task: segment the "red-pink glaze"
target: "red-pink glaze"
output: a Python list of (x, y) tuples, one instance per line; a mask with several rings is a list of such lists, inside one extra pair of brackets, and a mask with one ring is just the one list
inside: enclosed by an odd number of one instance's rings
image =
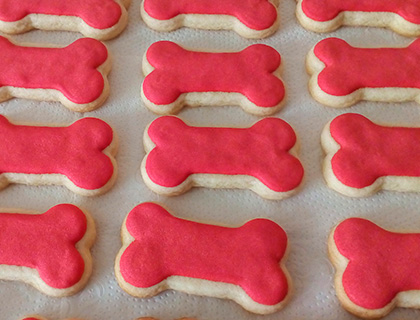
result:
[(48, 286), (59, 289), (69, 288), (79, 282), (84, 272), (85, 262), (75, 246), (83, 237), (87, 229), (87, 223), (86, 218), (82, 211), (72, 204), (62, 204), (54, 207), (42, 214), (0, 213), (0, 270), (2, 265), (15, 266), (21, 266), (36, 269), (40, 277)]
[(328, 38), (319, 42), (314, 49), (314, 53), (317, 58), (325, 64), (325, 67), (318, 76), (317, 82), (321, 90), (331, 95), (340, 96), (348, 95), (359, 89), (366, 88), (420, 88), (420, 39), (413, 41), (407, 48), (356, 48), (351, 46), (343, 40), (335, 38)]
[(8, 0), (0, 0), (0, 20), (7, 22), (15, 22), (23, 19), (31, 14), (41, 14), (57, 16), (71, 16), (81, 18), (85, 23), (94, 28), (99, 29), (105, 29), (110, 28), (118, 23), (122, 13), (120, 5), (113, 0), (68, 0), (64, 1), (50, 0), (39, 0), (35, 1), (27, 0), (14, 1)]
[(379, 178), (385, 176), (403, 176), (420, 177), (420, 167), (418, 161), (420, 158), (420, 128), (396, 127), (378, 126), (363, 116), (358, 114), (344, 114), (335, 118), (330, 125), (330, 130), (332, 138), (340, 145), (340, 149), (336, 152), (331, 161), (332, 170), (337, 179), (345, 185), (354, 188), (363, 188), (371, 185)]
[(108, 53), (104, 44), (97, 40), (88, 38), (84, 38), (77, 40), (68, 46), (63, 48), (29, 47), (16, 45), (6, 38), (0, 36), (0, 88), (6, 86), (33, 89), (54, 89), (59, 91), (70, 101), (79, 104), (86, 104), (94, 101), (100, 97), (104, 89), (104, 81), (103, 76), (97, 69), (108, 59)]
[(303, 175), (303, 168), (299, 160), (287, 152), (296, 144), (296, 137), (292, 128), (283, 120), (276, 118), (264, 118), (249, 128), (229, 128), (197, 127), (189, 126), (177, 117), (166, 116), (159, 118), (152, 122), (148, 129), (147, 134), (156, 146), (148, 154), (145, 166), (147, 174), (154, 183), (164, 187), (176, 187), (186, 180), (191, 174), (249, 175), (256, 178), (269, 188), (277, 192), (285, 192), (295, 189), (301, 182)]
[(348, 11), (357, 12), (375, 12), (380, 13), (385, 12), (394, 13), (400, 16), (407, 21), (418, 24), (420, 23), (420, 9), (418, 0), (337, 0), (328, 0), (324, 1), (314, 0), (302, 0), (302, 10), (307, 17), (313, 20), (325, 22), (336, 18), (340, 13)]
[(277, 18), (277, 8), (268, 0), (248, 0), (244, 1), (234, 0), (205, 0), (195, 1), (181, 0), (177, 1), (161, 0), (144, 0), (144, 8), (147, 14), (153, 18), (159, 20), (168, 20), (182, 14), (226, 15), (231, 16), (236, 18), (247, 27), (256, 30), (262, 30), (270, 28), (275, 22)]
[(113, 132), (109, 125), (99, 119), (91, 118), (84, 118), (67, 127), (47, 127), (16, 125), (9, 122), (4, 116), (0, 116), (0, 173), (47, 174), (63, 174), (79, 188), (93, 190), (103, 187), (112, 177), (114, 170), (113, 165), (109, 157), (102, 152), (110, 145), (113, 139)]
[(358, 306), (368, 309), (380, 309), (390, 304), (399, 292), (413, 290), (420, 290), (420, 279), (417, 272), (420, 264), (420, 234), (396, 233), (390, 232), (379, 227), (370, 221), (358, 218), (352, 218), (346, 220), (337, 226), (333, 236), (335, 244), (340, 254), (349, 260), (342, 278), (342, 284), (349, 299)]
[(144, 288), (153, 286), (174, 275), (232, 284), (240, 286), (252, 300), (265, 305), (274, 305), (280, 303), (286, 296), (288, 292), (288, 284), (287, 279), (279, 264), (285, 253), (287, 245), (287, 237), (283, 229), (273, 222), (265, 219), (255, 219), (238, 228), (231, 228), (202, 224), (181, 219), (171, 216), (165, 209), (154, 203), (143, 203), (132, 210), (127, 217), (126, 224), (127, 232), (136, 239), (127, 248), (122, 255), (120, 261), (120, 271), (125, 281), (134, 286)]
[(250, 46), (240, 52), (218, 53), (189, 51), (172, 42), (166, 41), (161, 41), (151, 45), (146, 54), (148, 62), (155, 68), (145, 79), (143, 85), (143, 91), (147, 99), (158, 105), (165, 105), (174, 103), (181, 94), (193, 92), (234, 92), (243, 94), (246, 98), (257, 106), (267, 108), (276, 106), (284, 99), (285, 91), (282, 81), (272, 73), (280, 66), (281, 58), (277, 51), (268, 46), (260, 44)]

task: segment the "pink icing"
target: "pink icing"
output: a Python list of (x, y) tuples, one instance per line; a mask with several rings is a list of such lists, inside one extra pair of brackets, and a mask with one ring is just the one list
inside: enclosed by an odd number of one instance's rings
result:
[(379, 126), (373, 123), (368, 119), (361, 115), (357, 114), (345, 114), (335, 118), (330, 125), (330, 130), (332, 138), (340, 145), (340, 149), (336, 152), (331, 161), (332, 169), (335, 176), (345, 185), (355, 188), (362, 188), (372, 185), (379, 177), (388, 176), (409, 176), (420, 177), (420, 167), (417, 162), (420, 157), (420, 128), (394, 127)]
[(288, 284), (287, 279), (279, 264), (285, 253), (287, 245), (287, 237), (283, 229), (273, 222), (265, 219), (255, 219), (238, 228), (231, 228), (202, 224), (180, 219), (172, 216), (164, 209), (155, 203), (143, 203), (132, 210), (127, 217), (126, 224), (127, 230), (135, 239), (127, 248), (122, 255), (120, 262), (121, 273), (126, 282), (137, 287), (151, 287), (161, 282), (172, 275), (176, 275), (238, 285), (256, 302), (267, 305), (273, 305), (281, 302), (286, 296), (288, 292)]
[(314, 52), (317, 58), (325, 64), (325, 68), (321, 71), (318, 77), (318, 85), (325, 92), (331, 95), (342, 96), (350, 94), (358, 89), (365, 88), (420, 88), (420, 48), (420, 39), (413, 41), (407, 48), (356, 48), (351, 46), (341, 39), (333, 38), (329, 38), (319, 42), (314, 48)]
[(79, 120), (67, 127), (44, 127), (15, 125), (10, 123), (4, 116), (0, 116), (0, 173), (49, 174), (62, 174), (72, 181), (78, 187), (91, 190), (103, 187), (112, 177), (114, 170), (111, 159), (101, 151), (109, 146), (113, 138), (113, 131), (106, 123), (99, 119), (91, 118), (86, 118)]
[(146, 165), (146, 173), (154, 183), (166, 187), (174, 187), (179, 185), (183, 182), (192, 174), (198, 173), (230, 175), (248, 175), (256, 178), (269, 188), (277, 192), (287, 192), (297, 187), (301, 182), (303, 175), (303, 168), (298, 159), (287, 152), (296, 144), (296, 137), (292, 128), (283, 120), (276, 118), (264, 118), (249, 128), (228, 128), (194, 127), (186, 125), (180, 118), (169, 116), (159, 118), (152, 122), (147, 131), (150, 138), (156, 146), (147, 156)]
[(101, 29), (111, 28), (118, 23), (122, 13), (120, 5), (114, 0), (68, 0), (64, 1), (50, 0), (39, 0), (35, 1), (27, 0), (14, 1), (6, 0), (0, 0), (0, 20), (8, 22), (13, 22), (21, 20), (31, 14), (41, 14), (59, 16), (72, 16), (81, 18), (85, 23), (94, 28)]
[(195, 1), (181, 0), (177, 1), (163, 0), (144, 0), (144, 9), (148, 15), (155, 19), (162, 20), (168, 20), (182, 14), (195, 14), (218, 15), (226, 15), (236, 17), (242, 23), (248, 27), (255, 30), (262, 30), (270, 28), (275, 22), (277, 18), (277, 8), (268, 0), (248, 0), (244, 1), (234, 0), (205, 0)]
[(68, 46), (63, 48), (27, 47), (15, 45), (6, 38), (0, 36), (0, 87), (8, 86), (15, 87), (33, 89), (54, 89), (60, 91), (69, 100), (78, 104), (84, 104), (92, 102), (100, 97), (104, 89), (104, 81), (103, 76), (97, 69), (108, 59), (108, 53), (106, 47), (100, 42), (94, 39), (84, 38), (77, 40)]
[(413, 290), (420, 290), (420, 279), (417, 271), (420, 264), (420, 234), (395, 233), (384, 230), (367, 220), (356, 218), (344, 220), (335, 230), (333, 238), (338, 251), (349, 261), (342, 278), (342, 284), (349, 299), (357, 305), (367, 309), (380, 309), (390, 304), (399, 292)]
[(320, 21), (328, 21), (336, 18), (339, 13), (348, 11), (359, 12), (388, 12), (397, 14), (406, 20), (413, 23), (420, 24), (420, 9), (418, 0), (337, 0), (329, 0), (325, 1), (313, 0), (302, 0), (302, 9), (306, 16), (313, 20)]
[(147, 52), (147, 60), (155, 69), (144, 79), (143, 90), (146, 98), (157, 105), (165, 105), (175, 102), (181, 94), (192, 92), (235, 92), (243, 94), (254, 104), (261, 107), (274, 107), (284, 99), (285, 91), (282, 81), (272, 73), (280, 66), (281, 58), (277, 51), (268, 46), (260, 44), (250, 46), (240, 52), (220, 53), (198, 52), (187, 50), (172, 42), (166, 41), (161, 41), (151, 45)]
[(77, 242), (83, 238), (87, 227), (86, 217), (80, 209), (70, 204), (62, 204), (54, 207), (41, 215), (10, 213), (0, 213), (0, 265), (21, 266), (36, 269), (40, 277), (48, 286), (59, 289), (69, 288), (79, 282), (84, 272), (84, 261), (75, 246)]

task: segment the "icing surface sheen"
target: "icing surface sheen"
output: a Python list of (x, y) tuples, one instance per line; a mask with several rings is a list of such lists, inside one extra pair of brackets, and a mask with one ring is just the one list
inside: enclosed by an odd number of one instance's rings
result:
[(262, 304), (273, 305), (282, 301), (288, 293), (288, 283), (285, 275), (279, 266), (280, 261), (284, 256), (287, 245), (287, 237), (283, 229), (273, 222), (265, 219), (255, 219), (238, 228), (231, 228), (202, 224), (180, 219), (172, 216), (164, 209), (155, 203), (143, 203), (132, 210), (127, 217), (126, 224), (127, 230), (135, 239), (124, 252), (120, 261), (121, 274), (127, 282), (136, 287), (149, 287), (157, 284), (170, 276), (175, 275), (234, 284), (239, 286), (255, 301)]
[(104, 80), (102, 75), (97, 69), (108, 59), (108, 53), (104, 44), (97, 40), (88, 38), (82, 38), (77, 40), (68, 46), (63, 48), (29, 47), (15, 45), (6, 38), (0, 36), (0, 87), (10, 86), (15, 87), (33, 89), (54, 89), (60, 91), (69, 100), (78, 104), (84, 104), (92, 102), (100, 97), (104, 89)]
[(84, 261), (74, 244), (83, 238), (87, 228), (86, 218), (82, 211), (73, 205), (64, 204), (55, 206), (43, 214), (0, 213), (0, 265), (21, 266), (36, 269), (44, 282), (51, 287), (61, 289), (68, 288), (76, 284), (81, 278), (84, 272)]
[(263, 30), (272, 26), (275, 22), (277, 18), (277, 9), (269, 0), (246, 0), (242, 1), (236, 0), (202, 0), (196, 1), (180, 0), (176, 1), (162, 0), (144, 0), (144, 8), (148, 15), (155, 19), (162, 20), (168, 20), (182, 14), (197, 14), (220, 15), (227, 15), (235, 17), (242, 23), (248, 27), (255, 30)]
[(280, 79), (273, 74), (280, 66), (281, 58), (277, 51), (268, 46), (260, 44), (250, 46), (239, 52), (222, 53), (189, 51), (172, 42), (166, 41), (161, 41), (151, 45), (147, 52), (147, 60), (155, 69), (145, 79), (143, 85), (143, 91), (148, 100), (158, 105), (165, 105), (175, 102), (181, 94), (192, 92), (234, 92), (243, 94), (254, 104), (261, 107), (273, 107), (277, 105), (283, 100), (285, 93), (284, 85)]
[(62, 174), (72, 181), (78, 187), (91, 190), (103, 187), (113, 175), (114, 168), (112, 162), (102, 151), (111, 144), (113, 137), (113, 131), (106, 123), (99, 119), (91, 118), (84, 118), (67, 127), (48, 127), (15, 125), (9, 122), (4, 116), (0, 116), (0, 173), (49, 174)]
[(14, 1), (6, 0), (0, 0), (0, 20), (8, 22), (13, 22), (21, 20), (31, 14), (40, 14), (62, 16), (72, 16), (81, 18), (85, 23), (94, 28), (101, 29), (106, 29), (112, 27), (118, 23), (122, 13), (120, 5), (113, 0), (68, 0), (64, 1), (50, 0), (39, 0), (35, 1), (27, 0)]
[(361, 88), (420, 88), (420, 39), (413, 41), (407, 48), (356, 48), (349, 45), (343, 40), (335, 38), (328, 38), (319, 42), (314, 49), (314, 53), (318, 59), (324, 63), (325, 67), (318, 76), (318, 85), (325, 92), (331, 95), (342, 96), (347, 95)]
[(366, 219), (352, 218), (344, 221), (338, 225), (334, 233), (334, 241), (340, 254), (350, 260), (343, 274), (342, 283), (345, 291), (351, 301), (357, 305), (367, 309), (380, 309), (391, 303), (399, 292), (411, 290), (420, 290), (420, 279), (417, 275), (417, 271), (420, 264), (420, 234), (398, 233), (390, 232), (381, 228)]
[(420, 167), (418, 163), (420, 156), (420, 128), (397, 127), (379, 126), (363, 116), (358, 114), (344, 114), (335, 118), (330, 125), (330, 132), (332, 137), (341, 147), (332, 158), (331, 163), (334, 174), (343, 184), (355, 188), (362, 188), (372, 185), (379, 177), (386, 176), (409, 176), (420, 177)]
[(418, 24), (420, 23), (420, 9), (418, 0), (337, 0), (328, 0), (324, 1), (314, 0), (302, 0), (302, 9), (306, 16), (317, 21), (328, 21), (336, 18), (338, 14), (345, 11), (362, 12), (388, 12), (397, 14), (406, 20), (413, 23)]
[(300, 183), (303, 176), (303, 168), (299, 160), (287, 152), (296, 144), (296, 136), (292, 128), (283, 120), (276, 118), (264, 118), (249, 128), (230, 128), (196, 127), (189, 126), (177, 117), (166, 116), (159, 118), (152, 122), (147, 131), (148, 135), (156, 146), (147, 156), (146, 165), (146, 171), (149, 177), (154, 183), (166, 187), (174, 187), (179, 185), (191, 175), (196, 173), (234, 175), (248, 175), (256, 178), (269, 188), (278, 192), (285, 192), (295, 189)]

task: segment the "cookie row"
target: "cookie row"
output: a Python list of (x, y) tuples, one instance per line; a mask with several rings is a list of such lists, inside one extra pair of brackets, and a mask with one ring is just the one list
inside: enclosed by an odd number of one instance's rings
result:
[[(141, 165), (141, 172), (146, 185), (157, 193), (165, 195), (178, 195), (196, 186), (215, 188), (235, 188), (250, 189), (266, 199), (281, 199), (295, 194), (302, 182), (304, 170), (297, 156), (297, 143), (296, 134), (289, 124), (278, 118), (264, 118), (248, 128), (193, 127), (174, 116), (164, 116), (155, 120), (145, 129), (144, 146), (146, 153)], [(117, 172), (115, 159), (116, 147), (115, 134), (110, 126), (101, 120), (94, 118), (84, 118), (66, 127), (56, 127), (11, 124), (5, 116), (0, 116), (0, 144), (3, 157), (8, 160), (2, 162), (0, 188), (4, 188), (10, 183), (19, 183), (35, 185), (48, 184), (64, 185), (74, 192), (87, 196), (98, 195), (110, 189), (115, 181)], [(328, 123), (322, 132), (321, 141), (326, 154), (323, 167), (325, 179), (330, 187), (348, 196), (368, 196), (382, 189), (402, 191), (420, 191), (419, 180), (420, 173), (416, 158), (420, 153), (420, 128), (414, 128), (377, 125), (360, 114), (342, 114)]]
[[(147, 154), (142, 162), (141, 169), (145, 182), (155, 192), (168, 195), (175, 195), (186, 191), (193, 186), (203, 186), (215, 188), (249, 188), (264, 197), (272, 199), (280, 199), (292, 195), (300, 185), (303, 175), (303, 168), (296, 156), (296, 137), (294, 131), (285, 121), (275, 118), (269, 118), (261, 120), (249, 128), (209, 128), (188, 126), (181, 119), (171, 116), (158, 118), (146, 129), (144, 143)], [(35, 185), (43, 185), (48, 184), (63, 185), (75, 192), (87, 196), (98, 195), (110, 189), (116, 180), (117, 169), (114, 157), (117, 147), (115, 134), (110, 126), (100, 119), (92, 118), (84, 118), (64, 127), (52, 126), (15, 125), (5, 117), (0, 115), (0, 145), (4, 159), (1, 169), (0, 189), (11, 183), (19, 183)], [(250, 145), (254, 148), (255, 153), (249, 152)], [(205, 142), (210, 140), (214, 142), (208, 146)]]
[[(131, 295), (143, 298), (153, 296), (167, 289), (173, 289), (195, 294), (234, 300), (249, 311), (264, 314), (276, 311), (283, 307), (289, 296), (290, 278), (282, 263), (287, 247), (287, 237), (283, 229), (273, 222), (265, 219), (255, 219), (238, 228), (230, 228), (193, 222), (174, 217), (162, 207), (154, 203), (143, 203), (132, 210), (125, 219), (122, 229), (122, 239), (123, 245), (116, 258), (115, 272), (119, 285)], [(2, 249), (0, 253), (0, 279), (17, 280), (28, 283), (44, 293), (53, 296), (60, 297), (72, 295), (84, 287), (92, 271), (92, 260), (90, 252), (95, 236), (94, 222), (88, 213), (70, 204), (60, 204), (43, 213), (26, 213), (17, 211), (0, 213), (0, 244)]]
[[(190, 51), (172, 42), (162, 41), (153, 44), (147, 51), (143, 59), (143, 70), (145, 77), (142, 86), (142, 100), (148, 108), (157, 114), (175, 114), (184, 106), (215, 105), (239, 105), (247, 112), (262, 116), (266, 116), (276, 112), (284, 105), (285, 92), (284, 85), (279, 76), (281, 57), (273, 48), (261, 44), (253, 45), (240, 52), (222, 53)], [(308, 72), (311, 76), (309, 83), (310, 92), (317, 101), (332, 107), (347, 107), (362, 100), (400, 102), (411, 100), (420, 101), (419, 65), (420, 51), (420, 40), (415, 40), (407, 48), (355, 48), (338, 38), (328, 38), (319, 42), (308, 54), (306, 64)]]
[[(192, 2), (186, 0), (174, 2), (159, 0), (143, 0), (141, 6), (141, 15), (145, 23), (150, 27), (159, 31), (170, 31), (183, 27), (188, 27), (204, 29), (230, 29), (247, 38), (263, 38), (269, 36), (277, 30), (279, 23), (277, 10), (278, 0), (252, 0), (245, 2), (236, 0), (212, 1), (204, 0)], [(0, 31), (8, 33), (22, 33), (32, 29), (77, 31), (87, 36), (102, 39), (109, 39), (118, 35), (125, 27), (127, 23), (127, 8), (130, 0), (81, 0), (68, 1), (64, 4), (51, 0), (40, 3), (29, 1), (22, 1), (17, 5), (10, 5), (10, 0), (2, 0), (1, 4), (3, 9), (0, 15)], [(297, 18), (304, 27), (312, 31), (323, 32), (333, 31), (343, 25), (354, 25), (388, 27), (404, 35), (417, 37), (420, 33), (420, 16), (417, 10), (413, 10), (414, 5), (407, 1), (395, 0), (385, 1), (377, 0), (366, 3), (354, 0), (339, 1), (331, 0), (320, 2), (316, 0), (298, 0), (296, 12)]]
[[(285, 231), (273, 221), (265, 219), (254, 219), (237, 228), (224, 227), (194, 222), (175, 217), (157, 203), (143, 203), (134, 208), (125, 219), (121, 230), (122, 246), (115, 261), (115, 274), (119, 284), (127, 293), (142, 298), (154, 296), (167, 289), (172, 289), (192, 294), (233, 300), (250, 312), (261, 314), (273, 313), (284, 307), (291, 295), (291, 278), (284, 265), (289, 245)], [(335, 284), (337, 295), (345, 309), (361, 317), (368, 318), (384, 316), (396, 307), (420, 307), (418, 296), (420, 287), (415, 271), (420, 261), (420, 234), (392, 232), (382, 229), (368, 220), (357, 218), (351, 218), (342, 222), (332, 230), (328, 243), (330, 258), (336, 269)], [(95, 235), (94, 223), (89, 214), (70, 204), (62, 204), (54, 207), (42, 214), (16, 212), (0, 213), (0, 244), (2, 248), (0, 255), (0, 279), (18, 280), (31, 284), (44, 293), (54, 296), (67, 296), (75, 293), (84, 287), (92, 271), (92, 261), (89, 249), (93, 243)]]
[[(263, 117), (277, 112), (283, 106), (285, 95), (284, 85), (279, 75), (281, 64), (281, 58), (278, 52), (271, 47), (261, 44), (252, 45), (239, 52), (221, 53), (189, 51), (170, 41), (160, 41), (152, 45), (147, 51), (143, 59), (143, 71), (145, 75), (141, 90), (142, 99), (148, 108), (157, 114), (174, 114), (184, 106), (213, 105), (240, 105), (246, 111)], [(87, 38), (80, 39), (65, 48), (37, 47), (26, 45), (18, 45), (6, 38), (0, 37), (1, 56), (5, 66), (0, 78), (0, 102), (15, 97), (60, 101), (72, 111), (84, 112), (94, 110), (104, 102), (109, 94), (107, 75), (111, 66), (109, 54), (104, 44), (96, 40)], [(308, 55), (306, 65), (311, 77), (309, 84), (310, 91), (314, 98), (323, 104), (334, 107), (347, 107), (361, 100), (386, 101), (396, 101), (419, 100), (419, 85), (418, 81), (420, 49), (418, 39), (405, 48), (354, 48), (342, 40), (334, 38), (328, 38), (318, 43)], [(32, 68), (35, 60), (37, 68)]]

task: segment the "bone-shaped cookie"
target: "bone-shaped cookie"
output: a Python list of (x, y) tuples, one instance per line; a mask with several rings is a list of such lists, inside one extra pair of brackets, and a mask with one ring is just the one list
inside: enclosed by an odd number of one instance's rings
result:
[(296, 13), (299, 21), (307, 29), (318, 32), (330, 32), (344, 25), (359, 26), (387, 27), (401, 34), (408, 36), (420, 36), (420, 10), (418, 0), (371, 0), (367, 1), (353, 0), (327, 0), (323, 1), (315, 0), (298, 0)]
[(114, 136), (112, 128), (100, 119), (90, 118), (84, 118), (67, 127), (55, 127), (20, 125), (11, 124), (4, 116), (0, 116), (0, 188), (4, 188), (10, 183), (18, 183), (38, 185), (43, 184), (55, 184), (64, 185), (73, 191), (87, 196), (100, 194), (108, 190), (114, 183), (116, 176), (116, 167), (113, 155), (116, 151), (116, 145), (113, 141)]
[(30, 284), (46, 294), (54, 296), (67, 296), (75, 293), (83, 288), (91, 273), (92, 265), (90, 251), (95, 235), (94, 221), (84, 212), (72, 204), (62, 204), (54, 207), (42, 214), (9, 213), (0, 213), (0, 278), (7, 280), (19, 280)]
[(278, 27), (277, 0), (250, 0), (245, 2), (237, 0), (201, 0), (195, 1), (181, 0), (177, 1), (161, 0), (143, 0), (141, 7), (141, 14), (144, 21), (150, 28), (160, 31), (171, 31), (183, 27), (218, 30), (222, 29), (233, 30), (243, 37), (250, 38), (263, 38), (268, 36), (275, 32)]
[(176, 195), (184, 192), (195, 186), (200, 186), (214, 188), (247, 188), (268, 199), (281, 199), (295, 193), (303, 178), (303, 168), (300, 162), (295, 156), (296, 135), (290, 125), (278, 118), (264, 118), (249, 128), (232, 128), (194, 127), (186, 124), (179, 118), (172, 116), (164, 116), (153, 121), (145, 131), (144, 140), (146, 155), (142, 163), (141, 170), (143, 178), (148, 187), (159, 194)]
[(254, 219), (237, 228), (230, 228), (198, 223), (177, 218), (169, 214), (164, 208), (154, 203), (143, 203), (134, 208), (128, 215), (122, 228), (123, 245), (117, 257), (115, 266), (117, 279), (121, 287), (130, 294), (139, 297), (151, 297), (169, 288), (193, 294), (232, 299), (249, 311), (263, 314), (275, 312), (284, 306), (289, 295), (289, 277), (282, 264), (287, 246), (287, 237), (283, 229), (273, 222), (265, 219)]
[(398, 233), (384, 230), (368, 220), (357, 218), (351, 218), (340, 223), (333, 231), (329, 240), (329, 246), (330, 258), (336, 269), (335, 284), (338, 297), (344, 308), (362, 318), (374, 318), (383, 317), (397, 307), (420, 308), (419, 296), (420, 282), (418, 271), (420, 264), (420, 233)]
[(313, 97), (318, 101), (328, 106), (335, 107), (346, 107), (354, 104), (362, 100), (400, 102), (403, 101), (414, 100), (420, 103), (420, 40), (416, 40), (407, 47), (403, 48), (360, 48), (352, 47), (343, 40), (335, 38), (328, 38), (319, 42), (307, 56), (307, 71), (312, 75), (309, 84), (309, 88)]
[(382, 126), (375, 124), (360, 114), (344, 114), (334, 119), (326, 126), (322, 135), (322, 142), (326, 155), (324, 162), (324, 176), (329, 186), (339, 192), (349, 196), (365, 196), (373, 194), (381, 189), (401, 191), (420, 191), (420, 166), (418, 160), (420, 156), (420, 128)]
[(104, 44), (94, 39), (82, 38), (63, 48), (23, 46), (15, 44), (8, 39), (0, 36), (0, 102), (15, 97), (42, 100), (48, 100), (59, 101), (72, 111), (84, 112), (93, 110), (100, 106), (106, 99), (109, 93), (109, 87), (107, 77), (111, 65), (107, 49)]
[(123, 0), (121, 4), (119, 0), (68, 0), (64, 1), (48, 0), (39, 1), (23, 0), (16, 2), (9, 0), (0, 0), (0, 30), (7, 33), (20, 33), (28, 31), (32, 29), (77, 31), (87, 36), (103, 40), (109, 39), (118, 35), (125, 27), (127, 23), (127, 12), (125, 7), (129, 4), (130, 0)]
[(285, 91), (283, 83), (277, 75), (281, 62), (281, 58), (278, 52), (272, 48), (262, 44), (252, 45), (239, 52), (222, 53), (189, 51), (172, 42), (166, 41), (161, 41), (151, 45), (147, 51), (143, 60), (143, 71), (146, 76), (142, 88), (142, 98), (148, 108), (159, 114), (169, 114), (178, 112), (185, 105), (195, 106), (204, 105), (240, 105), (245, 111), (259, 115), (269, 115), (279, 110), (285, 95)]

